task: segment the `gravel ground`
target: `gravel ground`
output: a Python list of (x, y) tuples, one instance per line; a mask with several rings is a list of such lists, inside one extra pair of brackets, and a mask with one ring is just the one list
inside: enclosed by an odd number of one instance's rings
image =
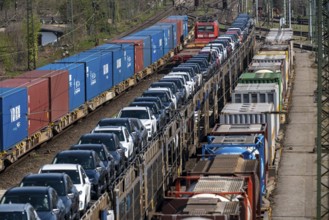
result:
[(95, 126), (99, 120), (105, 117), (112, 117), (123, 107), (127, 106), (135, 97), (139, 96), (142, 92), (148, 88), (151, 83), (160, 79), (163, 75), (159, 74), (155, 74), (140, 82), (137, 86), (136, 86), (124, 93), (119, 97), (107, 103), (88, 116), (73, 125), (47, 143), (44, 144), (23, 158), (0, 174), (0, 189), (7, 189), (18, 184), (25, 175), (29, 173), (36, 173), (42, 165), (47, 164), (51, 162), (56, 153), (66, 149), (70, 146), (76, 143), (81, 135), (90, 132)]

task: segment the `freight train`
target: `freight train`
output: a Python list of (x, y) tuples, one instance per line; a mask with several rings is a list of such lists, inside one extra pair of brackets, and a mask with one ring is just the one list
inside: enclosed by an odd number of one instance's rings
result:
[[(232, 108), (228, 102), (232, 100), (231, 96), (238, 82), (244, 83), (241, 74), (250, 62), (255, 50), (254, 29), (248, 15), (241, 14), (232, 25), (232, 28), (240, 28), (243, 33), (230, 34), (244, 40), (234, 41), (234, 37), (227, 39), (228, 35), (207, 41), (202, 41), (204, 47), (211, 47), (194, 55), (194, 63), (202, 64), (202, 54), (206, 54), (208, 65), (204, 70), (208, 73), (200, 86), (180, 109), (176, 110), (171, 119), (152, 140), (132, 161), (126, 170), (114, 183), (109, 193), (104, 193), (82, 218), (87, 219), (102, 219), (111, 216), (116, 219), (139, 219), (143, 218), (164, 219), (183, 219), (191, 217), (199, 217), (221, 219), (228, 217), (232, 219), (256, 219), (261, 215), (269, 169), (274, 162), (275, 150), (273, 146), (279, 130), (279, 119), (273, 111), (281, 110), (284, 106), (287, 92), (283, 95), (282, 75), (288, 84), (292, 56), (289, 38), (280, 43), (268, 40), (281, 46), (268, 46), (266, 63), (272, 63), (274, 59), (281, 67), (275, 71), (266, 67), (254, 71), (255, 76), (249, 78), (253, 83), (272, 82), (275, 89), (265, 94), (260, 94), (258, 99), (251, 95), (251, 101), (274, 103), (259, 107), (254, 104), (237, 104)], [(173, 49), (167, 50), (166, 59), (176, 54), (183, 39), (194, 32), (187, 33), (188, 16), (173, 16), (150, 28), (118, 40), (110, 45), (104, 45), (71, 57), (63, 59), (34, 71), (22, 75), (21, 80), (40, 81), (44, 80), (50, 89), (43, 89), (48, 92), (49, 108), (54, 111), (38, 111), (29, 107), (29, 101), (25, 106), (27, 116), (25, 123), (26, 127), (32, 123), (30, 112), (41, 112), (42, 117), (55, 119), (50, 127), (46, 126), (37, 131), (38, 135), (29, 136), (28, 141), (47, 140), (58, 132), (128, 87), (148, 72), (136, 64), (137, 58), (139, 63), (157, 66), (164, 62), (161, 58), (166, 50), (164, 37), (167, 28), (177, 33), (171, 39)], [(202, 156), (191, 170), (186, 167), (189, 157), (198, 155), (198, 149), (202, 149)], [(21, 111), (20, 107), (12, 111), (14, 115), (11, 119), (20, 120), (16, 125), (22, 123)], [(245, 91), (240, 89), (243, 98), (239, 98), (236, 91), (236, 102), (247, 102)], [(25, 140), (11, 149), (27, 149)], [(249, 67), (250, 71), (263, 64), (254, 60)], [(277, 58), (274, 51), (284, 52), (285, 59)], [(224, 50), (228, 54), (226, 59), (217, 57), (219, 50), (224, 57)], [(200, 146), (200, 142), (208, 135), (208, 144)], [(23, 101), (28, 92), (14, 88), (23, 93)], [(275, 75), (274, 79), (268, 76), (268, 71)], [(132, 68), (141, 70), (137, 73), (128, 69)], [(248, 113), (248, 107), (254, 111)], [(79, 99), (83, 100), (79, 106)], [(215, 124), (220, 119), (220, 124)]]

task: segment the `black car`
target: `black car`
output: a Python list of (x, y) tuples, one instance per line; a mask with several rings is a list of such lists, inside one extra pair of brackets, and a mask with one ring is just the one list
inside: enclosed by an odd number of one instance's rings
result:
[(175, 83), (173, 82), (165, 82), (157, 81), (159, 82), (155, 82), (150, 85), (150, 88), (158, 88), (156, 87), (165, 88), (169, 88), (176, 97), (177, 99), (177, 105), (180, 107), (182, 105), (184, 97), (182, 95), (179, 91)]
[(106, 168), (108, 173), (108, 181), (109, 183), (113, 181), (115, 179), (116, 175), (116, 169), (117, 165), (118, 167), (120, 166), (120, 162), (119, 160), (115, 160), (104, 144), (77, 144), (70, 147), (70, 150), (94, 150), (98, 155), (101, 161), (102, 161)]
[(142, 93), (142, 97), (159, 97), (164, 105), (165, 106), (165, 110), (166, 114), (170, 119), (173, 114), (174, 108), (174, 104), (171, 99), (169, 95), (166, 91), (157, 91), (147, 90)]
[(138, 106), (149, 107), (155, 116), (157, 121), (157, 130), (160, 130), (160, 128), (164, 127), (166, 123), (166, 117), (164, 112), (160, 110), (155, 102), (132, 102), (128, 105), (131, 106)]
[(84, 169), (92, 185), (91, 190), (91, 194), (93, 198), (98, 199), (104, 191), (105, 192), (108, 186), (107, 179), (108, 181), (108, 174), (105, 166), (98, 156), (96, 152), (92, 150), (66, 150), (58, 153), (55, 157), (52, 164), (61, 164), (65, 163), (76, 164), (80, 164)]
[(180, 94), (179, 96), (182, 97), (182, 101), (183, 103), (187, 101), (187, 96), (186, 92), (187, 93), (186, 89), (184, 85), (184, 81), (182, 79), (178, 78), (163, 78), (158, 81), (159, 82), (171, 82), (175, 83), (175, 84), (177, 87)]
[(116, 167), (120, 170), (117, 170), (118, 174), (120, 174), (125, 168), (127, 166), (128, 160), (125, 155), (125, 148), (123, 148), (118, 137), (115, 134), (111, 133), (89, 133), (81, 136), (77, 144), (104, 144), (115, 160), (117, 160), (120, 165), (120, 166)]
[(100, 120), (97, 125), (98, 126), (102, 127), (103, 126), (125, 126), (133, 138), (134, 144), (134, 146), (141, 146), (142, 140), (140, 135), (138, 132), (138, 130), (136, 130), (130, 118), (104, 118)]
[(79, 193), (78, 191), (72, 182), (71, 178), (67, 174), (63, 173), (42, 173), (40, 174), (29, 174), (23, 178), (20, 184), (21, 187), (34, 186), (49, 186), (55, 189), (58, 195), (63, 202), (65, 209), (65, 219), (80, 219), (79, 204)]
[[(140, 147), (143, 148), (148, 145), (148, 132), (144, 125), (142, 123), (140, 119), (136, 118), (129, 118), (133, 125), (135, 130), (136, 130), (138, 135), (139, 135), (139, 139), (141, 140), (141, 144)], [(142, 149), (140, 149), (136, 152), (138, 152)]]
[(65, 209), (64, 205), (62, 201), (57, 194), (56, 190), (51, 187), (44, 187), (36, 186), (34, 187), (15, 187), (7, 190), (1, 199), (0, 204), (24, 203), (30, 203), (36, 211), (40, 219), (45, 220), (65, 220)]

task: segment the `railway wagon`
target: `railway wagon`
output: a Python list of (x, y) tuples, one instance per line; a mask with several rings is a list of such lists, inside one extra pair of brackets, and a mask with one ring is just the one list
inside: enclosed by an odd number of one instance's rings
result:
[[(151, 218), (159, 206), (165, 192), (175, 179), (183, 173), (188, 156), (194, 154), (199, 146), (199, 134), (206, 135), (209, 131), (209, 123), (210, 119), (218, 114), (218, 106), (217, 99), (224, 99), (219, 95), (228, 93), (228, 88), (220, 85), (228, 85), (229, 88), (233, 88), (231, 77), (238, 75), (239, 68), (232, 67), (230, 63), (244, 63), (243, 60), (250, 58), (253, 51), (254, 32), (252, 30), (246, 41), (240, 47), (223, 65), (221, 70), (214, 73), (202, 86), (184, 106), (175, 114), (170, 123), (166, 125), (162, 133), (156, 136), (145, 150), (139, 154), (131, 165), (134, 171), (133, 178), (130, 171), (126, 172), (115, 185), (112, 195), (111, 202), (108, 208), (113, 210), (117, 219), (124, 219), (128, 216), (133, 219), (138, 218), (139, 214), (138, 209), (142, 217)], [(93, 216), (98, 216), (99, 212), (98, 205), (94, 205), (89, 212), (82, 219), (89, 219)], [(133, 202), (137, 200), (138, 195), (140, 195), (140, 204)], [(140, 186), (140, 191), (136, 190), (136, 185)]]
[[(89, 213), (99, 219), (99, 213), (105, 209), (114, 208), (115, 214), (123, 219), (132, 217), (137, 219), (141, 216), (148, 216), (158, 206), (157, 202), (163, 195), (163, 191), (170, 183), (174, 179), (182, 173), (185, 154), (193, 153), (199, 144), (195, 134), (198, 133), (199, 128), (191, 123), (194, 119), (194, 110), (198, 108), (199, 116), (204, 122), (203, 126), (209, 127), (209, 108), (214, 109), (213, 113), (217, 111), (216, 100), (213, 106), (209, 106), (210, 100), (214, 100), (218, 93), (227, 93), (227, 88), (218, 86), (226, 84), (225, 79), (218, 70), (196, 93), (186, 106), (182, 109), (179, 112), (165, 128), (164, 132), (158, 135), (148, 147), (132, 163), (123, 176), (116, 180), (114, 190), (110, 194), (111, 200), (105, 199), (106, 203), (106, 208), (99, 209), (101, 201), (96, 202)], [(79, 118), (83, 117), (100, 105), (108, 100), (113, 88), (102, 91), (93, 90), (93, 89), (86, 90), (87, 84), (82, 90), (87, 93), (83, 96), (87, 99), (82, 104), (60, 117), (42, 131), (45, 136), (43, 140), (47, 140), (67, 126), (71, 124)], [(62, 85), (67, 86), (67, 93), (70, 87), (70, 77), (67, 71), (73, 65), (82, 64), (80, 75), (90, 78), (84, 82), (91, 83), (96, 75), (88, 76), (89, 70), (86, 64), (96, 62), (103, 63), (93, 56), (86, 52), (80, 56), (86, 58), (68, 58), (61, 62), (53, 63), (62, 66), (58, 69), (47, 70), (51, 73), (66, 71), (68, 81)], [(238, 75), (238, 68), (233, 68), (228, 63), (237, 63), (240, 65), (253, 51), (253, 43), (254, 37), (252, 32), (245, 44), (230, 57), (227, 63), (223, 65), (222, 74), (230, 77)], [(94, 69), (95, 73), (105, 71), (104, 65)], [(41, 78), (50, 78), (54, 79), (51, 74), (41, 76)], [(69, 106), (69, 94), (66, 94), (67, 106)], [(136, 206), (128, 206), (132, 201), (136, 201)], [(59, 129), (53, 128), (56, 123)], [(127, 197), (127, 195), (132, 195), (133, 192), (134, 197)], [(58, 89), (51, 92), (61, 92)], [(87, 98), (88, 91), (91, 99)], [(36, 144), (41, 142), (37, 139)], [(231, 78), (227, 81), (233, 82)], [(204, 132), (209, 132), (206, 128)], [(191, 134), (186, 132), (191, 130)], [(229, 84), (230, 88), (234, 86)], [(37, 145), (31, 144), (32, 147)]]

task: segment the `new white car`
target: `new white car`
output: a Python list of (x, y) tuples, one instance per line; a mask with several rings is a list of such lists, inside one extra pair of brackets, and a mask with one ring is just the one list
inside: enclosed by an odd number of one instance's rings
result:
[(169, 75), (178, 76), (183, 76), (187, 82), (188, 85), (190, 85), (191, 91), (191, 95), (193, 94), (196, 88), (196, 83), (193, 78), (192, 78), (188, 72), (171, 72), (167, 75), (171, 76)]
[(148, 133), (148, 138), (151, 138), (156, 134), (157, 130), (156, 122), (156, 118), (153, 114), (151, 110), (147, 107), (134, 106), (132, 107), (125, 107), (119, 111), (118, 116), (120, 118), (136, 118), (140, 119), (145, 128), (147, 129)]
[(42, 166), (38, 173), (66, 173), (71, 179), (74, 185), (77, 189), (79, 192), (79, 211), (84, 212), (86, 211), (90, 202), (91, 198), (91, 184), (83, 168), (80, 164), (47, 164), (43, 166)]
[(97, 126), (97, 127), (93, 129), (91, 133), (113, 133), (117, 135), (122, 145), (126, 150), (125, 152), (125, 156), (130, 159), (132, 159), (134, 155), (135, 150), (134, 147), (133, 137), (131, 135), (128, 131), (128, 129), (124, 126)]
[(170, 93), (170, 97), (172, 101), (174, 104), (175, 109), (177, 109), (177, 99), (175, 95), (173, 94), (171, 89), (162, 87), (155, 87), (147, 89), (153, 91), (159, 90), (162, 91), (168, 91)]
[(188, 96), (189, 98), (192, 94), (192, 89), (190, 84), (188, 84), (184, 77), (179, 75), (167, 75), (163, 77), (163, 79), (178, 78), (182, 79), (184, 83), (184, 86), (186, 91), (185, 96), (185, 100), (188, 100)]

